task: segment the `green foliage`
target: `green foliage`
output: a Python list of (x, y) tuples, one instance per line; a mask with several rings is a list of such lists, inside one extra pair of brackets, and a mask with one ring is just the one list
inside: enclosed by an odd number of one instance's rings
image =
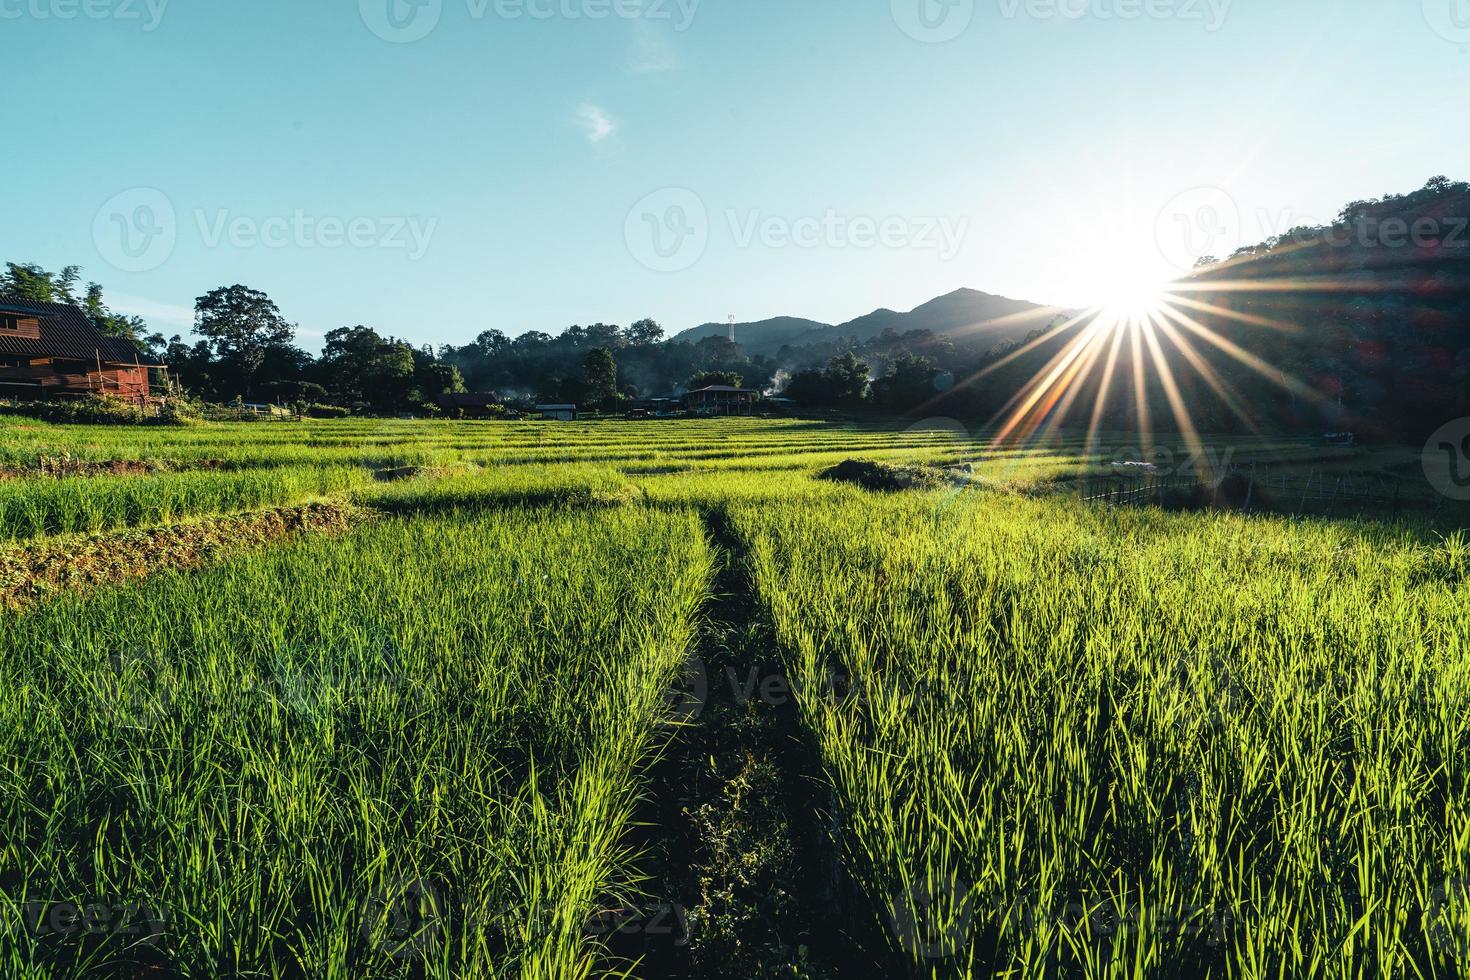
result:
[(80, 266), (67, 266), (58, 273), (49, 272), (37, 264), (7, 262), (5, 273), (0, 276), (0, 294), (14, 295), (31, 302), (79, 304), (75, 288), (80, 280)]
[(114, 425), (172, 425), (185, 424), (198, 419), (198, 405), (186, 399), (172, 400), (164, 406), (146, 408), (138, 403), (107, 394), (84, 396), (72, 399), (37, 402), (22, 402), (13, 407), (0, 410), (59, 424)]
[(870, 366), (851, 351), (832, 357), (824, 371), (808, 370), (794, 375), (783, 393), (804, 407), (856, 407), (866, 402), (869, 385)]
[(294, 337), (295, 327), (282, 316), (277, 306), (265, 293), (238, 284), (215, 289), (197, 299), (195, 332), (209, 342), (217, 356), (236, 363), (246, 378), (246, 394), (272, 348), (288, 344)]
[(938, 371), (928, 359), (906, 352), (894, 360), (887, 373), (872, 384), (872, 395), (874, 403), (880, 407), (899, 412), (909, 412), (933, 401), (938, 393), (935, 386), (935, 381)]
[(713, 386), (724, 386), (740, 388), (744, 379), (740, 373), (732, 371), (705, 371), (696, 374), (687, 381), (687, 389), (692, 390), (697, 390)]
[(584, 401), (591, 407), (610, 409), (616, 406), (618, 395), (618, 377), (616, 360), (611, 350), (605, 347), (599, 347), (589, 352), (584, 361), (582, 378), (584, 395)]

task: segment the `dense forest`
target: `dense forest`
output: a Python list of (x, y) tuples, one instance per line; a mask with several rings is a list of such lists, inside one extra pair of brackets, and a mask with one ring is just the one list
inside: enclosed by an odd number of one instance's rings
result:
[(1439, 177), (1412, 193), (1349, 203), (1330, 226), (1302, 227), (1224, 258), (1204, 260), (1191, 275), (1172, 285), (1150, 323), (1099, 330), (1095, 316), (1056, 317), (1023, 338), (998, 342), (984, 331), (885, 330), (864, 340), (819, 331), (817, 343), (783, 345), (774, 355), (754, 355), (720, 335), (669, 339), (651, 318), (623, 327), (601, 323), (571, 326), (560, 334), (484, 331), (464, 346), (421, 347), (360, 324), (330, 330), (320, 356), (296, 346), (296, 329), (266, 294), (237, 284), (198, 297), (193, 342), (152, 332), (143, 320), (110, 311), (99, 284), (83, 285), (76, 266), (52, 273), (32, 264), (9, 263), (0, 279), (0, 294), (80, 305), (106, 333), (126, 336), (165, 363), (190, 394), (216, 403), (243, 400), (335, 406), (363, 413), (434, 412), (439, 394), (491, 392), (507, 405), (566, 401), (606, 410), (716, 382), (740, 384), (787, 398), (801, 408), (871, 409), (982, 420), (1033, 414), (1030, 424), (1059, 422), (1169, 431), (1188, 423), (1202, 430), (1349, 428), (1367, 437), (1417, 436), (1470, 409), (1470, 185)]

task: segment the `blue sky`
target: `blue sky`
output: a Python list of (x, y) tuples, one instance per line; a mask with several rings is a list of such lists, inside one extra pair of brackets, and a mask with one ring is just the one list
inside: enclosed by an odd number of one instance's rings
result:
[(1193, 257), (1331, 216), (1349, 199), (1415, 189), (1433, 174), (1470, 178), (1470, 0), (1347, 0), (1311, 3), (1224, 0), (642, 0), (69, 0), (0, 0), (12, 120), (0, 260), (82, 265), (119, 307), (144, 314), (165, 333), (187, 329), (195, 296), (234, 281), (268, 291), (314, 349), (327, 329), (360, 322), (419, 343), (463, 343), (489, 327), (512, 333), (653, 316), (672, 332), (705, 321), (790, 314), (837, 322), (883, 306), (906, 309), (960, 286), (1076, 306), (1171, 276)]

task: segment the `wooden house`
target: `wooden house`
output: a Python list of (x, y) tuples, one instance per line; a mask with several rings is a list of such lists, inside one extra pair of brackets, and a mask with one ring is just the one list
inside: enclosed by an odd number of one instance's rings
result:
[(33, 302), (10, 296), (0, 296), (0, 397), (36, 400), (105, 394), (143, 403), (153, 398), (149, 370), (161, 367), (161, 363), (141, 352), (127, 339), (102, 334), (81, 309), (71, 305)]
[(731, 386), (717, 385), (688, 392), (683, 397), (683, 403), (686, 409), (694, 414), (724, 416), (753, 414), (760, 392), (750, 389), (736, 388)]

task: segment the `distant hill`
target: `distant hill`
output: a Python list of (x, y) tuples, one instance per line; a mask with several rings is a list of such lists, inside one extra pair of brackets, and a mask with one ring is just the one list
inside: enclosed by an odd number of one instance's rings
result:
[[(736, 338), (750, 354), (773, 354), (784, 345), (802, 342), (801, 338), (820, 334), (824, 330), (830, 329), (830, 325), (811, 320), (793, 317), (778, 317), (761, 321), (736, 324)], [(707, 337), (727, 337), (729, 329), (728, 323), (715, 323), (711, 322), (683, 331), (675, 336), (673, 340), (694, 343)]]
[[(827, 343), (844, 336), (867, 342), (889, 328), (900, 334), (915, 330), (925, 330), (983, 347), (1018, 340), (1047, 325), (1062, 310), (969, 289), (961, 289), (928, 302), (906, 313), (883, 308), (842, 324), (832, 325), (790, 316), (736, 325), (736, 340), (751, 354), (775, 355), (783, 346), (802, 346)], [(677, 334), (673, 339), (692, 342), (710, 336), (726, 336), (729, 324), (708, 323)]]
[[(1147, 331), (1093, 331), (1089, 321), (1043, 336), (1007, 361), (997, 361), (926, 411), (958, 418), (999, 418), (1014, 410), (1017, 392), (1032, 392), (1031, 413), (1019, 430), (1045, 423), (1128, 431), (1178, 432), (1188, 425), (1204, 433), (1264, 431), (1311, 433), (1354, 431), (1364, 440), (1418, 442), (1470, 413), (1470, 184), (1437, 176), (1417, 191), (1349, 203), (1330, 225), (1299, 227), (1221, 259), (1210, 259), (1166, 289)], [(1048, 368), (1070, 352), (1081, 372), (1060, 376)], [(1445, 437), (1436, 446), (1452, 452), (1463, 434)]]
[(969, 289), (960, 289), (930, 301), (906, 313), (882, 309), (828, 329), (823, 340), (842, 336), (867, 341), (889, 328), (900, 334), (915, 330), (928, 330), (937, 335), (950, 336), (958, 342), (970, 341), (985, 347), (1004, 341), (1021, 339), (1031, 332), (1045, 327), (1062, 310)]

